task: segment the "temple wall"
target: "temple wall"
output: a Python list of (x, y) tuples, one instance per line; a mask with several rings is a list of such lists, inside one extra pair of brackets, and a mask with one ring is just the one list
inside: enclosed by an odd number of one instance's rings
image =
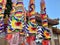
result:
[(8, 43), (4, 38), (0, 38), (0, 45), (10, 45)]
[(60, 45), (60, 33), (58, 36), (59, 45)]

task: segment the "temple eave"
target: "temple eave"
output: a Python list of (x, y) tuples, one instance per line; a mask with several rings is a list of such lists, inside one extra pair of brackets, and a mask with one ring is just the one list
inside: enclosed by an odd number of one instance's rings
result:
[[(59, 23), (59, 19), (52, 19), (48, 18), (48, 24), (54, 26), (54, 25), (58, 25)], [(36, 16), (36, 20), (41, 23), (41, 18), (38, 16)]]
[(56, 27), (52, 27), (53, 33), (58, 34), (60, 34), (60, 29), (59, 29)]

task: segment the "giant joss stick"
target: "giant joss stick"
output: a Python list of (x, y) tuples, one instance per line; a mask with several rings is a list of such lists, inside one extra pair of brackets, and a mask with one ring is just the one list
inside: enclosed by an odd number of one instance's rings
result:
[(6, 6), (6, 0), (0, 0), (0, 37), (3, 38), (5, 37), (5, 33), (4, 24), (4, 19), (3, 16), (4, 18), (4, 13)]
[[(42, 45), (48, 45), (46, 44), (50, 45), (49, 44), (50, 41), (48, 40), (52, 37), (49, 36), (51, 36), (50, 31), (48, 27), (48, 22), (47, 18), (48, 18), (46, 13), (46, 9), (45, 2), (44, 0), (41, 0), (41, 4), (40, 2), (41, 6), (41, 16), (40, 14), (41, 17), (43, 30), (43, 34), (44, 38), (42, 42)], [(47, 39), (47, 40), (46, 41), (46, 39)], [(47, 43), (44, 43), (45, 42)]]
[[(7, 32), (10, 33), (7, 37), (7, 38), (8, 39), (10, 39), (7, 41), (11, 44), (9, 45), (18, 45), (19, 43), (19, 35), (22, 35), (22, 31), (24, 26), (24, 13), (23, 4), (23, 0), (17, 0), (17, 3), (11, 6), (13, 6), (13, 11), (12, 9), (11, 14), (9, 20), (9, 25), (7, 29)], [(8, 38), (8, 37), (12, 37), (10, 38)], [(15, 6), (14, 7), (14, 5), (15, 5)], [(11, 36), (9, 36), (9, 35), (10, 35)], [(17, 35), (17, 36), (16, 37), (16, 35)], [(22, 37), (22, 39), (23, 39), (23, 38)], [(13, 42), (13, 40), (14, 40), (14, 41)], [(10, 41), (12, 42), (9, 42)]]
[[(36, 0), (30, 0), (29, 5), (29, 7), (28, 11), (29, 9), (28, 14), (29, 12), (28, 17), (29, 17), (28, 20), (28, 28), (27, 28), (29, 36), (27, 39), (28, 40), (30, 41), (28, 42), (29, 41), (26, 42), (30, 45), (33, 45), (33, 43), (35, 40), (35, 35), (37, 32), (37, 27), (35, 17), (35, 3), (34, 5), (35, 1)], [(35, 45), (37, 44), (35, 43), (34, 43)]]
[[(17, 0), (17, 3), (15, 7), (13, 5), (13, 10), (11, 11), (12, 15), (9, 17), (13, 18), (11, 19), (10, 20), (9, 28), (12, 30), (18, 29), (21, 30), (23, 29), (24, 21), (24, 15), (23, 6), (23, 2), (22, 1), (24, 0), (20, 1)], [(12, 12), (13, 12), (13, 13), (12, 14)]]
[(41, 4), (40, 2), (41, 6), (41, 13), (42, 25), (44, 27), (48, 27), (47, 17), (46, 12), (46, 8), (44, 0), (41, 0)]

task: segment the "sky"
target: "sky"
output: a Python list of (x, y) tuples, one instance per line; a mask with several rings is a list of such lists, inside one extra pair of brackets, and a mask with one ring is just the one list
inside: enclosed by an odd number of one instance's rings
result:
[[(53, 19), (58, 18), (60, 18), (60, 0), (45, 0), (46, 6), (46, 13), (48, 14), (49, 18)], [(42, 0), (35, 0), (35, 11), (40, 13), (40, 1)], [(23, 0), (24, 4), (24, 6), (28, 11), (29, 0)], [(60, 24), (59, 25), (56, 27), (60, 28)], [(14, 0), (14, 1), (15, 1), (16, 0)], [(60, 23), (60, 20), (59, 22)]]

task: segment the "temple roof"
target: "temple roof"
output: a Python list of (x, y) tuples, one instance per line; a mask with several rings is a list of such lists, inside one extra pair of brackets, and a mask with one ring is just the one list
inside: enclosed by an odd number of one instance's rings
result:
[[(48, 24), (54, 26), (54, 25), (58, 25), (59, 23), (59, 18), (55, 19), (52, 19), (48, 17)], [(41, 22), (41, 19), (40, 14), (37, 14), (36, 17), (37, 22)]]
[(54, 34), (60, 34), (60, 29), (59, 29), (56, 27), (52, 27), (52, 30)]

